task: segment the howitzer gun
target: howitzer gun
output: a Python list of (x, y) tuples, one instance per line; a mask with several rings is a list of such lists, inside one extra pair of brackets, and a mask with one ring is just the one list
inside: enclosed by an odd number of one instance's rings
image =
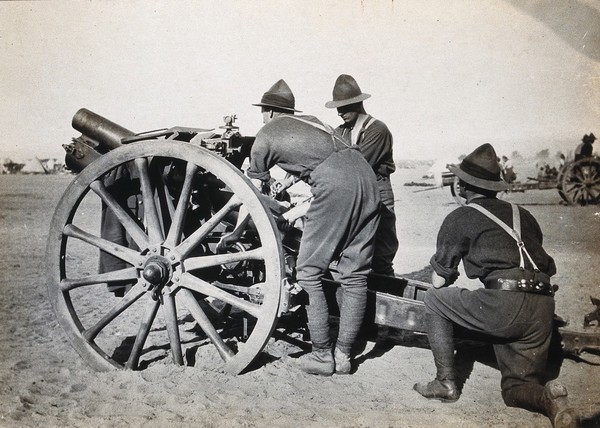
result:
[(239, 132), (239, 127), (234, 125), (236, 119), (235, 115), (224, 116), (225, 125), (218, 128), (223, 129), (220, 133), (212, 129), (208, 129), (184, 127), (176, 127), (160, 129), (137, 134), (89, 110), (82, 108), (74, 116), (72, 120), (72, 127), (81, 132), (81, 136), (72, 139), (72, 143), (63, 145), (66, 152), (65, 159), (66, 166), (74, 172), (79, 172), (92, 162), (110, 151), (123, 145), (139, 141), (158, 139), (168, 141), (181, 141), (188, 142), (217, 153), (239, 168), (244, 159), (248, 156), (255, 137), (242, 136)]
[[(65, 147), (67, 166), (78, 173), (59, 201), (51, 223), (46, 252), (48, 289), (53, 309), (71, 344), (90, 365), (100, 371), (117, 368), (142, 369), (170, 354), (174, 364), (203, 366), (214, 362), (216, 356), (231, 373), (240, 373), (262, 352), (284, 315), (299, 313), (304, 303), (295, 283), (294, 268), (302, 232), (299, 228), (284, 233), (277, 228), (275, 217), (291, 207), (263, 195), (240, 170), (255, 138), (241, 136), (234, 124), (235, 116), (226, 116), (223, 130), (177, 127), (140, 133), (134, 133), (86, 109), (81, 109), (74, 116), (73, 127), (83, 134)], [(432, 284), (400, 277), (373, 274), (368, 279), (369, 295), (366, 321), (420, 334), (426, 332), (423, 297)], [(233, 228), (241, 206), (249, 212), (250, 222), (236, 245), (226, 252), (218, 251), (219, 240)], [(99, 254), (107, 254), (123, 263), (122, 267), (100, 272), (97, 267)], [(126, 238), (103, 232), (100, 227), (109, 211), (114, 219), (113, 227), (123, 231)], [(128, 290), (121, 299), (113, 296), (107, 286), (127, 285)], [(590, 350), (590, 344), (582, 347), (564, 346), (565, 352)], [(126, 169), (128, 180), (106, 180)], [(324, 282), (334, 288), (340, 285), (329, 277)], [(132, 192), (138, 194), (133, 206), (127, 197)], [(587, 337), (566, 336), (582, 343)]]

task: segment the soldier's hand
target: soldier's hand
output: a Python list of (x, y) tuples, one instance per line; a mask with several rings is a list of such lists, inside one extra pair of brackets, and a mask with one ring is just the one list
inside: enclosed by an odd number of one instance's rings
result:
[(433, 270), (431, 280), (434, 288), (440, 288), (445, 287), (448, 285), (446, 279), (443, 277), (439, 275), (434, 271)]
[(286, 180), (282, 180), (280, 181), (276, 181), (272, 183), (270, 187), (269, 196), (273, 199), (275, 199), (279, 194), (285, 190), (285, 185), (284, 181)]
[(270, 187), (270, 197), (274, 199), (281, 193), (286, 190), (294, 184), (298, 180), (293, 176), (290, 175), (283, 179), (273, 182)]
[(282, 215), (277, 218), (277, 225), (278, 229), (284, 232), (287, 232), (292, 229), (293, 225), (293, 222), (291, 222), (286, 218)]
[(217, 253), (221, 253), (226, 251), (229, 248), (235, 244), (239, 239), (239, 237), (234, 233), (230, 233), (221, 237), (220, 241), (217, 245)]

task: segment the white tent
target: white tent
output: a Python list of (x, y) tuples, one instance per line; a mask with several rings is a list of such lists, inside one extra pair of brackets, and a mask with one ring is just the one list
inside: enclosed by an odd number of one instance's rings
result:
[(47, 160), (45, 165), (47, 172), (51, 173), (52, 172), (53, 172), (56, 166), (56, 162), (55, 159), (51, 158)]
[(47, 171), (37, 157), (34, 158), (29, 160), (25, 163), (25, 164), (21, 170), (22, 173), (29, 174), (47, 174)]
[(442, 186), (442, 173), (448, 171), (447, 166), (448, 164), (452, 164), (459, 165), (460, 161), (453, 159), (437, 159), (433, 164), (427, 171), (424, 176), (424, 178), (433, 178), (435, 181), (437, 186), (440, 187)]

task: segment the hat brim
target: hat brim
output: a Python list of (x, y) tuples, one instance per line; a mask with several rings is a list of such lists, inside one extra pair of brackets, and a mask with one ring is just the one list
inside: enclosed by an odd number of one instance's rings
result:
[(254, 106), (265, 107), (277, 108), (275, 109), (285, 110), (291, 112), (302, 112), (302, 111), (291, 108), (284, 107), (271, 104), (263, 103), (259, 103), (255, 104), (251, 104)]
[(338, 100), (336, 101), (334, 100), (326, 102), (325, 107), (328, 108), (336, 108), (356, 103), (361, 102), (371, 97), (371, 95), (366, 93), (362, 93), (362, 94), (352, 98), (344, 100)]
[(472, 176), (461, 169), (457, 166), (453, 165), (448, 165), (447, 167), (449, 171), (467, 183), (479, 188), (494, 191), (502, 191), (506, 190), (510, 187), (504, 180), (496, 181), (487, 180)]

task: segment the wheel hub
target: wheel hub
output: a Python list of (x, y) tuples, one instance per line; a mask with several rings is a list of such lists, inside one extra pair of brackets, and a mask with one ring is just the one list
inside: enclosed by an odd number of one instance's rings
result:
[(170, 264), (165, 260), (161, 257), (153, 257), (148, 259), (144, 266), (143, 270), (142, 275), (144, 279), (154, 286), (160, 286), (166, 284), (170, 277)]

